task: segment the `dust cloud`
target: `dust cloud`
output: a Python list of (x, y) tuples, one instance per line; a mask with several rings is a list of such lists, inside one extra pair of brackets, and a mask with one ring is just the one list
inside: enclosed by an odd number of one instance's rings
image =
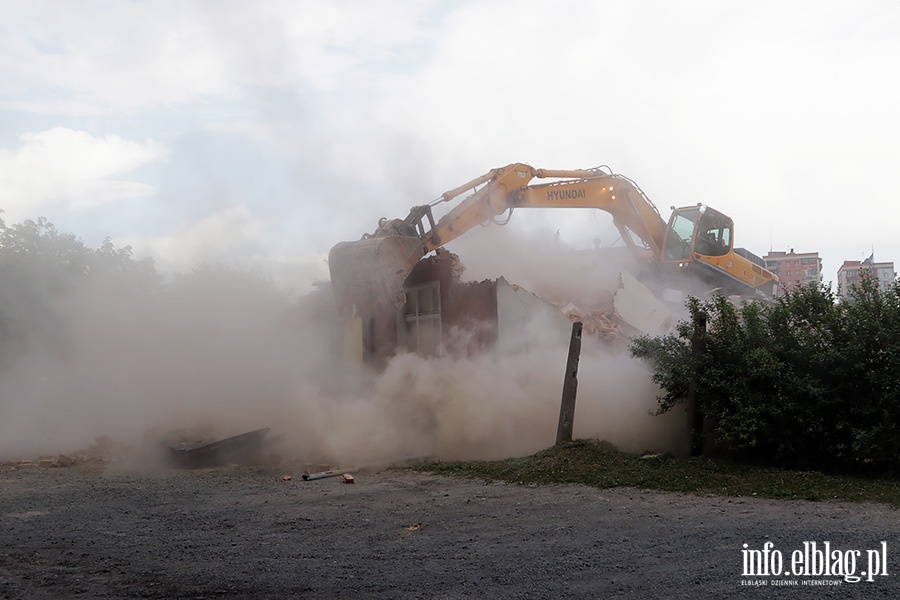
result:
[[(226, 267), (204, 267), (168, 283), (130, 288), (106, 281), (85, 281), (62, 295), (48, 288), (42, 295), (16, 298), (6, 293), (4, 315), (24, 316), (17, 336), (8, 337), (0, 357), (0, 459), (75, 451), (102, 434), (134, 448), (157, 439), (161, 431), (197, 428), (209, 436), (225, 437), (264, 427), (284, 436), (278, 451), (289, 461), (326, 461), (334, 465), (360, 465), (409, 456), (427, 455), (442, 459), (494, 459), (534, 452), (554, 444), (569, 336), (551, 335), (540, 322), (526, 323), (499, 348), (477, 355), (424, 358), (411, 354), (396, 355), (380, 373), (339, 357), (340, 328), (328, 284), (296, 301), (283, 296), (262, 274)], [(624, 346), (615, 348), (586, 338), (580, 363), (575, 436), (606, 439), (625, 451), (683, 451), (685, 420), (680, 412), (654, 417), (657, 393), (646, 366), (629, 357)], [(619, 266), (605, 262), (598, 280), (577, 275), (585, 254), (568, 271), (562, 264), (563, 249), (547, 247), (552, 237), (504, 237), (510, 280), (545, 294), (567, 297), (587, 305)], [(485, 274), (494, 267), (482, 265), (475, 251), (462, 255), (471, 273)]]
[(15, 336), (6, 336), (2, 378), (0, 382), (0, 456), (25, 455), (71, 451), (88, 446), (95, 437), (105, 435), (127, 444), (140, 444), (148, 430), (202, 426), (236, 433), (267, 425), (288, 408), (284, 400), (294, 389), (290, 375), (298, 357), (293, 348), (297, 333), (288, 334), (289, 305), (259, 275), (228, 268), (204, 268), (170, 283), (131, 289), (88, 280), (66, 290), (46, 290), (40, 296), (21, 299), (18, 306), (4, 305), (5, 321), (18, 328)]
[[(393, 357), (382, 372), (369, 374), (364, 390), (332, 396), (315, 410), (318, 432), (325, 432), (318, 447), (348, 465), (370, 457), (401, 457), (425, 454), (442, 459), (494, 459), (524, 455), (554, 445), (571, 328), (564, 319), (551, 319), (536, 311), (504, 334), (494, 349), (474, 356), (451, 353), (430, 359), (407, 353)], [(559, 306), (567, 304), (589, 314), (593, 309), (609, 310), (621, 270), (639, 271), (641, 266), (625, 248), (576, 250), (561, 243), (553, 230), (518, 232), (511, 227), (490, 226), (471, 231), (472, 236), (447, 246), (461, 258), (464, 282), (502, 277)], [(625, 340), (615, 343), (585, 336), (580, 357), (574, 436), (607, 440), (627, 452), (666, 451), (684, 455), (687, 449), (687, 414), (678, 410), (656, 416), (658, 388), (652, 383), (648, 366), (629, 356)], [(469, 347), (464, 338), (474, 332), (450, 331), (448, 346)], [(311, 397), (300, 403), (309, 406)]]
[[(507, 353), (490, 352), (474, 358), (442, 357), (428, 359), (405, 353), (392, 360), (370, 394), (349, 401), (345, 397), (336, 411), (326, 411), (322, 429), (333, 433), (326, 441), (329, 454), (353, 463), (361, 457), (430, 455), (442, 459), (497, 459), (528, 454), (554, 445), (568, 348), (558, 345), (531, 345), (528, 351)], [(607, 439), (621, 449), (635, 453), (648, 450), (682, 452), (686, 422), (679, 413), (653, 417), (656, 389), (644, 367), (629, 358), (588, 343), (581, 356), (575, 424), (575, 437)]]

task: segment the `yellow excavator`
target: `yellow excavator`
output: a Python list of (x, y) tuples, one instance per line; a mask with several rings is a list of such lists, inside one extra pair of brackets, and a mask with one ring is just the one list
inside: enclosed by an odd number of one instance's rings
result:
[[(340, 242), (331, 251), (328, 259), (334, 294), (340, 309), (366, 302), (400, 302), (403, 282), (422, 257), (479, 225), (495, 220), (516, 208), (586, 208), (601, 209), (610, 213), (624, 243), (636, 254), (662, 269), (676, 272), (678, 277), (693, 277), (724, 294), (767, 298), (774, 295), (778, 278), (766, 268), (761, 258), (743, 249), (734, 247), (734, 226), (731, 218), (703, 204), (674, 209), (667, 223), (652, 202), (632, 180), (601, 167), (576, 170), (547, 170), (516, 163), (489, 172), (445, 193), (427, 205), (413, 207), (405, 219), (381, 219), (375, 232), (353, 242)], [(451, 201), (469, 191), (473, 192), (435, 223), (432, 210), (438, 204)], [(553, 179), (545, 183), (531, 184), (533, 179)]]

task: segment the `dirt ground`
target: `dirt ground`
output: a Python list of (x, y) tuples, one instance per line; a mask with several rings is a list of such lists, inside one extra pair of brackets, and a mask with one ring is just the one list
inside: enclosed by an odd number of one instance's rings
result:
[[(887, 506), (691, 496), (624, 489), (600, 490), (576, 486), (523, 487), (397, 471), (358, 473), (352, 486), (334, 478), (304, 483), (296, 471), (290, 481), (281, 480), (288, 469), (239, 468), (146, 473), (90, 472), (81, 468), (32, 468), (0, 473), (0, 598), (582, 598), (900, 598), (900, 512)], [(887, 542), (888, 575), (849, 584), (840, 577), (742, 577), (742, 543), (758, 550), (769, 539), (788, 558), (807, 541), (830, 542), (833, 549), (863, 551), (855, 571), (865, 570), (866, 551)], [(747, 587), (746, 581), (767, 582), (765, 587)], [(827, 585), (800, 586), (813, 580)]]

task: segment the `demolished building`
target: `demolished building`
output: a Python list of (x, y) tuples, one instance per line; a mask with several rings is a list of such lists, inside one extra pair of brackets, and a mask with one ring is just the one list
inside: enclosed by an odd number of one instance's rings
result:
[(501, 277), (479, 281), (462, 281), (464, 268), (455, 254), (440, 248), (435, 253), (419, 261), (403, 283), (401, 294), (388, 301), (374, 297), (354, 303), (343, 324), (343, 355), (380, 368), (397, 352), (413, 352), (423, 356), (446, 354), (468, 356), (494, 349), (504, 352), (550, 341), (562, 344), (569, 339), (572, 321), (583, 321), (585, 334), (622, 348), (633, 335), (663, 333), (674, 323), (671, 310), (633, 276), (626, 272), (619, 273), (619, 287), (583, 308), (563, 293), (548, 293), (541, 296)]

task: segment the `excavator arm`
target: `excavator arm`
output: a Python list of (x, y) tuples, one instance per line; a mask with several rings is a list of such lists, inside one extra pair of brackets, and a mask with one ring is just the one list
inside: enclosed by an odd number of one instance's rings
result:
[[(655, 256), (660, 254), (665, 234), (666, 225), (653, 204), (633, 182), (624, 176), (609, 174), (600, 169), (580, 170), (555, 170), (537, 169), (521, 164), (513, 164), (501, 169), (496, 169), (483, 176), (446, 193), (429, 205), (414, 208), (405, 222), (415, 226), (422, 239), (426, 253), (451, 241), (476, 226), (497, 218), (507, 211), (517, 208), (597, 208), (609, 212), (627, 244), (633, 244), (633, 239), (625, 232), (632, 231)], [(435, 224), (430, 210), (435, 204), (448, 201), (482, 183), (488, 184), (470, 195)], [(529, 185), (534, 178), (551, 178), (560, 180), (552, 183)], [(431, 226), (425, 229), (425, 218)]]
[[(399, 301), (403, 281), (422, 256), (462, 235), (476, 226), (489, 222), (516, 208), (598, 208), (610, 213), (626, 244), (637, 246), (630, 232), (635, 235), (649, 258), (661, 256), (667, 226), (653, 204), (633, 182), (624, 176), (607, 173), (599, 168), (583, 170), (557, 170), (535, 169), (520, 162), (491, 171), (443, 194), (430, 204), (413, 207), (405, 219), (381, 220), (378, 229), (357, 242), (344, 242), (334, 246), (328, 258), (334, 292), (339, 305), (346, 306), (358, 301)], [(474, 191), (438, 221), (434, 220), (432, 207), (450, 201), (469, 191)], [(548, 183), (530, 185), (535, 178), (556, 180)]]
[[(601, 209), (611, 214), (624, 242), (633, 248), (638, 248), (630, 232), (637, 236), (643, 248), (648, 250), (651, 258), (659, 255), (665, 239), (666, 225), (655, 206), (632, 181), (623, 176), (599, 172), (589, 176), (576, 179), (566, 179), (549, 183), (529, 186), (516, 191), (510, 199), (511, 208), (525, 207), (536, 208), (588, 208)], [(562, 171), (538, 171), (542, 177), (571, 177), (574, 172)]]

